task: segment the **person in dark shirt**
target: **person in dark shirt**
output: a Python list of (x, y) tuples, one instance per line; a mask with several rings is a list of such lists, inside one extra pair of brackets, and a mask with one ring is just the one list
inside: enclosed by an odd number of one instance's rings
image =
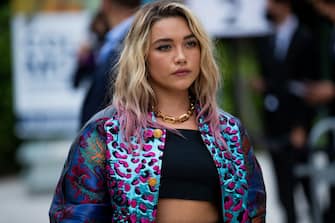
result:
[(89, 27), (90, 34), (89, 39), (84, 41), (81, 45), (78, 52), (77, 65), (76, 69), (73, 76), (72, 84), (74, 88), (78, 88), (85, 80), (91, 80), (93, 74), (96, 67), (96, 58), (101, 46), (105, 40), (105, 36), (109, 28), (105, 14), (100, 10), (94, 15), (94, 16)]
[(315, 79), (317, 74), (316, 55), (316, 45), (313, 36), (299, 20), (293, 11), (291, 0), (267, 0), (267, 15), (273, 25), (273, 34), (259, 39), (258, 49), (261, 69), (261, 78), (256, 82), (254, 86), (263, 96), (264, 132), (268, 148), (271, 156), (276, 178), (278, 195), (286, 217), (285, 223), (293, 223), (297, 222), (297, 216), (294, 198), (294, 193), (297, 183), (302, 183), (306, 195), (310, 202), (310, 193), (309, 178), (297, 179), (293, 172), (295, 164), (302, 162), (307, 162), (308, 155), (307, 138), (314, 116), (314, 108), (304, 101), (305, 88), (305, 84)]
[[(317, 107), (322, 107), (326, 112), (327, 116), (335, 117), (335, 0), (313, 0), (314, 5), (319, 14), (328, 20), (331, 24), (329, 35), (326, 39), (325, 43), (325, 55), (323, 55), (325, 67), (327, 67), (328, 73), (319, 75), (319, 80), (312, 83), (308, 85), (307, 90), (306, 100), (310, 103)], [(333, 185), (330, 189), (330, 204), (326, 209), (324, 215), (324, 222), (335, 222), (335, 188)], [(335, 150), (334, 146), (328, 146), (327, 153), (328, 151), (329, 160), (334, 162), (335, 158)], [(329, 145), (335, 145), (334, 138), (329, 138)]]
[(307, 100), (314, 104), (323, 104), (328, 106), (329, 111), (329, 115), (334, 116), (335, 114), (335, 0), (313, 0), (315, 7), (320, 14), (329, 20), (332, 24), (332, 26), (329, 37), (327, 39), (327, 43), (325, 44), (327, 48), (324, 52), (326, 52), (326, 58), (328, 62), (327, 64), (329, 73), (325, 75), (319, 75), (319, 81), (313, 83), (309, 85), (308, 90)]
[(81, 127), (97, 112), (109, 104), (111, 99), (110, 92), (110, 87), (113, 87), (113, 83), (109, 81), (115, 79), (115, 73), (112, 69), (118, 59), (120, 51), (122, 47), (122, 43), (127, 33), (133, 19), (133, 15), (140, 5), (141, 1), (139, 0), (102, 0), (101, 10), (105, 14), (109, 26), (109, 30), (106, 35), (104, 44), (103, 43), (97, 56), (95, 69), (93, 72), (93, 78), (91, 84), (82, 104), (81, 115), (80, 119)]

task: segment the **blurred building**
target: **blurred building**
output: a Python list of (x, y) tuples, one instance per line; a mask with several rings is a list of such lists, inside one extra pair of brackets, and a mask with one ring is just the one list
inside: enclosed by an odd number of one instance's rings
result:
[(77, 64), (77, 52), (80, 45), (87, 36), (89, 22), (94, 10), (98, 7), (100, 1), (58, 0), (12, 0), (12, 39), (14, 102), (14, 110), (16, 119), (15, 130), (18, 137), (22, 139), (23, 143), (19, 149), (18, 158), (22, 164), (24, 171), (23, 175), (30, 189), (37, 190), (52, 189), (55, 183), (71, 141), (77, 132), (79, 124), (79, 113), (85, 90), (85, 86), (76, 90), (72, 86), (72, 76)]

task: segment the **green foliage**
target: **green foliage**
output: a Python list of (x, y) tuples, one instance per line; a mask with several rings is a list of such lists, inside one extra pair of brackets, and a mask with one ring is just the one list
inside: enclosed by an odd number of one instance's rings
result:
[(11, 54), (10, 31), (10, 11), (9, 2), (5, 3), (0, 4), (0, 50), (1, 54), (0, 61), (0, 175), (8, 174), (16, 171), (18, 166), (15, 161), (15, 156), (19, 141), (16, 137), (14, 133), (14, 128), (13, 99), (12, 73)]
[(260, 95), (251, 88), (251, 83), (259, 74), (259, 64), (254, 47), (253, 41), (249, 39), (224, 39), (216, 41), (216, 48), (217, 58), (222, 74), (223, 83), (218, 95), (220, 107), (242, 120), (243, 125), (247, 127), (248, 131), (256, 138), (262, 135), (262, 122), (261, 105), (262, 101)]
[(233, 96), (234, 91), (233, 88), (233, 77), (234, 69), (232, 61), (232, 57), (230, 56), (231, 52), (229, 48), (229, 43), (228, 43), (223, 40), (217, 40), (215, 44), (216, 50), (216, 58), (218, 62), (219, 68), (221, 72), (222, 76), (222, 80), (221, 87), (218, 93), (218, 103), (221, 108), (226, 111), (233, 114), (235, 113), (235, 108)]

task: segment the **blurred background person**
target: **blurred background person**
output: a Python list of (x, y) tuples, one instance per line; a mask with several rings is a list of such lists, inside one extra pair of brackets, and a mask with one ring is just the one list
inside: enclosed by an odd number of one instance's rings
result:
[[(324, 71), (327, 71), (319, 74), (319, 80), (312, 83), (308, 85), (306, 99), (307, 97), (308, 102), (319, 108), (323, 110), (326, 116), (330, 116), (335, 117), (335, 0), (313, 0), (313, 3), (317, 12), (327, 20), (328, 24), (326, 28), (328, 32), (325, 38), (320, 37), (320, 49), (322, 61), (325, 68)], [(333, 185), (330, 189), (329, 204), (325, 211), (323, 216), (324, 222), (335, 222), (335, 188)], [(329, 145), (335, 145), (334, 138), (328, 138), (327, 151), (330, 162), (335, 160), (335, 148)]]
[(108, 104), (110, 100), (107, 96), (109, 87), (107, 83), (110, 83), (109, 79), (114, 79), (113, 74), (110, 70), (111, 70), (117, 61), (123, 40), (125, 37), (132, 22), (134, 13), (140, 4), (141, 0), (102, 0), (101, 5), (102, 14), (103, 12), (107, 19), (109, 30), (106, 35), (105, 41), (101, 48), (96, 61), (96, 68), (93, 72), (93, 77), (91, 85), (87, 93), (82, 106), (80, 122), (82, 126), (90, 119), (92, 115)]
[(274, 32), (273, 35), (261, 38), (258, 47), (261, 71), (261, 78), (253, 82), (253, 87), (263, 94), (264, 129), (267, 145), (271, 156), (277, 183), (278, 196), (283, 208), (287, 223), (293, 223), (297, 222), (297, 216), (294, 198), (294, 191), (298, 182), (302, 183), (304, 191), (309, 201), (309, 182), (307, 178), (301, 179), (296, 179), (293, 173), (293, 169), (296, 163), (307, 161), (308, 153), (306, 142), (308, 134), (314, 114), (312, 107), (303, 101), (304, 91), (304, 83), (314, 79), (317, 71), (315, 42), (311, 34), (304, 26), (293, 12), (291, 0), (267, 0), (267, 17), (273, 25)]
[(325, 54), (326, 62), (328, 73), (319, 75), (319, 81), (313, 83), (309, 85), (307, 93), (307, 100), (311, 103), (318, 105), (327, 105), (328, 115), (335, 116), (335, 0), (313, 0), (314, 5), (318, 12), (323, 16), (331, 23), (329, 27), (329, 31), (325, 41), (326, 50), (324, 50)]
[(77, 88), (85, 79), (90, 79), (94, 70), (96, 67), (96, 61), (97, 55), (101, 47), (105, 40), (105, 36), (109, 29), (107, 19), (104, 13), (100, 9), (94, 16), (89, 27), (89, 31), (90, 33), (88, 41), (84, 41), (79, 50), (78, 55), (77, 64), (77, 68), (74, 73), (73, 80), (73, 87)]

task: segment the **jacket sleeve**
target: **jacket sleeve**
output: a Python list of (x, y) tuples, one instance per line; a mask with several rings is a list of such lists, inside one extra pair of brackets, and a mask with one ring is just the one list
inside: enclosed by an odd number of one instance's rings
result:
[(110, 222), (112, 211), (110, 205), (110, 201), (106, 184), (105, 167), (105, 155), (106, 147), (105, 134), (103, 126), (104, 120), (100, 119), (89, 124), (82, 130), (72, 145), (56, 188), (52, 203), (49, 212), (50, 222), (53, 223), (100, 222)]
[(264, 223), (266, 214), (266, 194), (264, 182), (261, 168), (256, 158), (248, 136), (246, 131), (242, 126), (241, 130), (242, 138), (242, 146), (245, 153), (247, 166), (248, 176), (248, 209), (250, 218), (252, 223)]

